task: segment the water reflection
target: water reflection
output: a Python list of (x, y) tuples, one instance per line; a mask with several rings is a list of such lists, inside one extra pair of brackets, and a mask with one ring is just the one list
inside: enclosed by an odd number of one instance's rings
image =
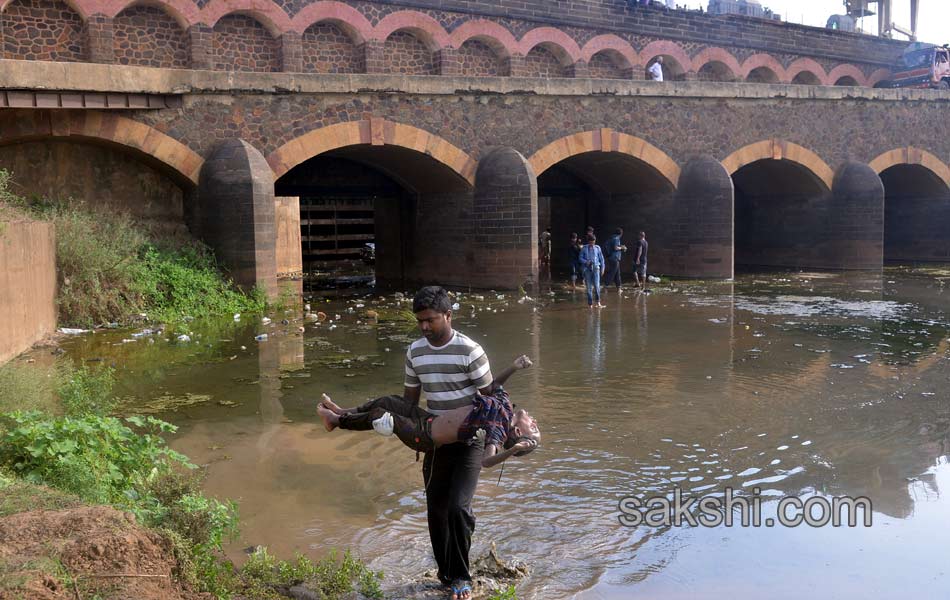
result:
[[(485, 473), (477, 491), (476, 552), (495, 540), (503, 553), (531, 561), (536, 572), (519, 591), (522, 597), (705, 597), (717, 592), (745, 598), (768, 588), (770, 596), (891, 597), (913, 588), (920, 597), (939, 597), (950, 585), (935, 557), (944, 555), (934, 542), (949, 532), (950, 501), (940, 495), (950, 475), (946, 462), (950, 440), (950, 346), (946, 291), (938, 280), (910, 272), (886, 271), (883, 277), (838, 274), (750, 275), (732, 284), (682, 284), (650, 294), (607, 295), (607, 309), (590, 312), (582, 295), (557, 294), (538, 307), (509, 300), (466, 298), (477, 310), (457, 315), (457, 327), (483, 342), (497, 371), (522, 351), (536, 357), (535, 368), (510, 380), (512, 398), (536, 415), (545, 433), (545, 445), (528, 460), (509, 463), (499, 484), (496, 473)], [(240, 500), (245, 536), (231, 548), (236, 558), (244, 546), (262, 543), (287, 556), (296, 550), (318, 555), (331, 546), (354, 546), (396, 586), (430, 567), (420, 471), (413, 454), (394, 441), (358, 433), (325, 434), (315, 421), (313, 403), (326, 390), (347, 404), (400, 389), (406, 328), (364, 322), (342, 302), (326, 309), (336, 327), (310, 325), (305, 336), (295, 336), (296, 325), (272, 328), (270, 341), (254, 343), (259, 324), (204, 335), (211, 348), (186, 350), (160, 340), (149, 346), (147, 365), (126, 345), (111, 346), (107, 337), (73, 350), (82, 355), (115, 353), (124, 393), (142, 398), (188, 392), (210, 395), (213, 401), (166, 416), (182, 426), (173, 445), (208, 466), (210, 491)], [(678, 487), (697, 495), (721, 495), (727, 486), (745, 490), (760, 486), (767, 497), (807, 494), (869, 496), (874, 503), (875, 525), (872, 529), (629, 529), (618, 524), (618, 500), (625, 495), (668, 496)]]

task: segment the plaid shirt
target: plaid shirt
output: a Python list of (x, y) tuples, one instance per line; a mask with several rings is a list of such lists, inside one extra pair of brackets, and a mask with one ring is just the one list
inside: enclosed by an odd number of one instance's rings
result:
[(513, 412), (508, 393), (500, 387), (491, 396), (484, 396), (477, 394), (472, 401), (473, 409), (461, 425), (458, 432), (458, 439), (463, 442), (474, 438), (478, 429), (484, 429), (486, 433), (486, 446), (491, 445), (501, 448), (508, 436), (508, 432), (513, 415)]

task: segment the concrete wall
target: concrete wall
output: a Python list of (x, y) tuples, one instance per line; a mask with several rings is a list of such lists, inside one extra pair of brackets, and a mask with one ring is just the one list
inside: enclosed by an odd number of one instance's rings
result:
[(52, 224), (33, 222), (0, 222), (0, 364), (24, 351), (56, 330), (56, 309), (55, 302), (56, 286), (55, 245), (54, 230)]
[(298, 197), (275, 197), (276, 247), (277, 279), (300, 278), (303, 270), (300, 213), (300, 203)]

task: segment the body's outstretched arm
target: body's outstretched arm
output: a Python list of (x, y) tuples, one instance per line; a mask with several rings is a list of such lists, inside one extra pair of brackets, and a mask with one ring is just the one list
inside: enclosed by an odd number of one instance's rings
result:
[(522, 369), (526, 369), (534, 365), (527, 355), (521, 355), (508, 367), (497, 376), (494, 380), (492, 388), (492, 391), (504, 385), (509, 378), (517, 371)]

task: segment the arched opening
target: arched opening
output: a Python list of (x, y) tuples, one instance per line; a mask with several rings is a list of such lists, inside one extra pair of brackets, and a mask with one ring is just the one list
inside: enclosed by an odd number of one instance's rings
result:
[(950, 189), (945, 182), (932, 171), (924, 166), (915, 164), (897, 164), (883, 171), (880, 176), (885, 188), (884, 227), (884, 260), (892, 262), (950, 262)]
[(526, 77), (549, 78), (562, 78), (571, 77), (570, 60), (565, 51), (554, 44), (548, 42), (544, 42), (533, 47), (524, 58), (524, 72)]
[(752, 268), (788, 268), (822, 266), (820, 245), (828, 240), (830, 192), (826, 184), (809, 169), (791, 160), (761, 159), (742, 166), (732, 175), (735, 193), (735, 263), (737, 267)]
[(265, 72), (280, 72), (281, 66), (280, 41), (273, 36), (263, 24), (250, 15), (234, 13), (222, 17), (213, 27), (213, 44), (215, 59), (215, 70), (224, 71)]
[(438, 70), (435, 55), (423, 38), (421, 33), (416, 33), (405, 28), (392, 33), (385, 41), (386, 73), (413, 75), (438, 75)]
[(778, 75), (771, 69), (769, 67), (761, 66), (750, 71), (746, 79), (747, 83), (753, 83), (776, 84), (780, 82)]
[(81, 62), (87, 59), (85, 28), (81, 16), (61, 0), (12, 0), (0, 14), (0, 28), (3, 40), (3, 58), (10, 59), (68, 62)]
[(663, 60), (662, 65), (663, 77), (664, 81), (685, 81), (687, 69), (673, 56), (664, 54), (653, 57), (646, 62), (646, 69), (644, 73), (644, 77), (647, 81), (652, 79), (648, 69), (661, 56)]
[(835, 86), (854, 87), (859, 86), (859, 83), (853, 77), (849, 76), (844, 76), (837, 79), (834, 84)]
[(501, 47), (496, 43), (497, 48), (487, 40), (472, 38), (463, 43), (457, 53), (460, 64), (460, 74), (464, 76), (484, 77), (489, 76), (508, 76), (510, 72), (510, 61)]
[(65, 139), (34, 139), (0, 146), (0, 168), (13, 173), (16, 194), (26, 197), (50, 198), (55, 200), (76, 199), (92, 209), (127, 212), (158, 233), (180, 234), (185, 232), (185, 202), (190, 186), (175, 178), (168, 168), (148, 157), (109, 144)]
[(822, 85), (821, 81), (817, 75), (809, 71), (801, 71), (795, 75), (791, 82), (792, 84), (801, 85)]
[[(471, 234), (472, 186), (454, 170), (424, 153), (394, 145), (357, 144), (325, 152), (295, 166), (275, 181), (275, 195), (299, 197), (302, 253), (305, 285), (311, 289), (354, 284), (367, 287), (372, 282), (382, 288), (402, 288), (424, 280), (461, 285), (468, 250), (467, 241)], [(375, 250), (370, 260), (367, 244), (374, 244)]]
[[(588, 225), (594, 227), (598, 245), (604, 246), (618, 226), (624, 229), (624, 243), (632, 248), (639, 230), (645, 231), (658, 250), (650, 259), (653, 269), (662, 272), (668, 265), (668, 258), (659, 248), (669, 248), (673, 222), (672, 207), (673, 185), (666, 177), (646, 162), (624, 153), (613, 151), (592, 151), (568, 157), (554, 164), (538, 176), (539, 233), (551, 228), (552, 240), (551, 276), (564, 279), (572, 273), (569, 246), (570, 233), (576, 233), (583, 238)], [(621, 268), (623, 280), (632, 280), (633, 254), (628, 252), (622, 256)]]
[(697, 79), (701, 81), (724, 82), (732, 82), (736, 80), (736, 76), (730, 67), (724, 63), (719, 61), (709, 61), (702, 66), (697, 73)]
[(608, 49), (594, 54), (591, 58), (588, 64), (590, 77), (601, 79), (630, 79), (632, 76), (632, 66), (628, 63), (627, 59), (616, 50)]
[(135, 5), (125, 9), (113, 19), (113, 44), (115, 59), (118, 64), (170, 68), (188, 69), (190, 65), (190, 39), (187, 33), (173, 17), (158, 7), (147, 5)]
[(310, 25), (304, 32), (301, 38), (303, 65), (304, 72), (313, 73), (360, 73), (364, 71), (364, 56), (354, 39), (338, 24), (328, 21), (322, 21)]

